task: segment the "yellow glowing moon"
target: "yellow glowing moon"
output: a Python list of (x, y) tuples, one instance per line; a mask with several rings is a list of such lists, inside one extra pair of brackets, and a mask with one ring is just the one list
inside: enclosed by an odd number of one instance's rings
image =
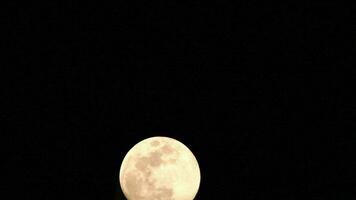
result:
[(198, 191), (200, 183), (200, 171), (198, 163), (192, 152), (182, 143), (172, 138), (159, 136), (146, 139), (138, 143), (131, 148), (124, 158), (120, 168), (120, 185), (125, 196), (130, 200), (193, 200)]

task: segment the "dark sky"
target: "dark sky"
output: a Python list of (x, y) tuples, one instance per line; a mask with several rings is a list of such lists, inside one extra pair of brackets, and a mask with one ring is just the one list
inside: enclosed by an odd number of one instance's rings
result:
[(274, 198), (286, 200), (309, 199), (356, 199), (356, 160), (352, 149), (356, 144), (354, 82), (356, 76), (354, 67), (355, 43), (355, 23), (350, 23), (355, 16), (350, 7), (326, 2), (301, 1), (297, 3), (261, 3), (254, 1), (238, 1), (233, 4), (223, 1), (212, 3), (193, 1), (186, 3), (171, 1), (144, 1), (131, 5), (119, 1), (115, 3), (65, 2), (57, 3), (49, 1), (43, 4), (19, 3), (12, 1), (5, 7), (7, 11), (2, 17), (3, 46), (7, 53), (1, 62), (2, 87), (1, 99), (3, 107), (0, 111), (1, 132), (4, 133), (5, 173), (9, 177), (1, 186), (2, 191), (13, 191), (11, 195), (24, 199), (124, 199), (119, 187), (118, 174), (121, 161), (128, 150), (139, 141), (150, 136), (163, 135), (180, 140), (194, 152), (200, 164), (202, 180), (197, 199), (234, 199), (245, 200)]

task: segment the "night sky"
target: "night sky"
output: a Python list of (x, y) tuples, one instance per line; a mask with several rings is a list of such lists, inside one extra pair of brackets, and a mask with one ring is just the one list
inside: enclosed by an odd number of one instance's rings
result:
[(236, 200), (273, 199), (294, 200), (307, 198), (316, 200), (329, 199), (356, 199), (356, 163), (354, 147), (356, 143), (355, 65), (355, 20), (355, 14), (349, 6), (325, 2), (301, 1), (297, 3), (261, 3), (254, 1), (238, 1), (233, 4), (223, 1), (212, 3), (205, 2), (143, 1), (130, 5), (121, 0), (114, 3), (47, 2), (36, 5), (30, 1), (24, 4), (12, 1), (5, 7), (7, 11), (2, 16), (2, 45), (6, 53), (0, 64), (1, 89), (0, 129), (5, 156), (3, 163), (6, 180), (1, 185), (1, 191), (10, 192), (14, 199), (97, 199), (124, 200), (119, 184), (118, 175), (122, 159), (132, 146), (145, 138), (158, 135), (172, 137), (186, 144), (195, 155), (200, 165), (202, 180), (196, 200), (219, 199)]

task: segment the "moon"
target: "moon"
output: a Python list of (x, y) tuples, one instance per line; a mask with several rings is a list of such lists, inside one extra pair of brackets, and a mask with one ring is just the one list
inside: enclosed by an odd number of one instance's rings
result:
[(145, 139), (133, 146), (127, 153), (122, 162), (120, 169), (120, 185), (123, 192), (127, 199), (132, 200), (193, 200), (198, 191), (201, 179), (199, 165), (193, 153), (182, 143), (177, 140), (167, 137), (157, 136)]

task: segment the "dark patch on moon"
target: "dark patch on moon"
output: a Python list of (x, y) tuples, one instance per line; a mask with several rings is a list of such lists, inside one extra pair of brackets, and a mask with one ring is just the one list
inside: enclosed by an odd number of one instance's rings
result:
[(161, 143), (159, 141), (155, 140), (151, 142), (151, 146), (155, 146), (154, 147), (159, 145)]
[(155, 151), (156, 152), (152, 152), (150, 155), (149, 159), (150, 165), (156, 167), (162, 164), (163, 162), (162, 158), (161, 160), (162, 153)]
[(132, 173), (128, 173), (125, 178), (125, 182), (128, 194), (134, 199), (141, 199), (142, 197), (140, 194), (142, 190), (142, 184), (143, 180), (138, 177), (133, 173), (131, 172)]
[[(157, 188), (154, 183), (154, 182), (149, 180), (151, 175), (150, 166), (155, 168), (163, 164), (175, 162), (175, 160), (171, 159), (166, 162), (162, 159), (163, 154), (170, 154), (176, 151), (172, 147), (168, 145), (164, 145), (163, 147), (156, 151), (152, 152), (147, 156), (140, 156), (136, 159), (135, 168), (143, 174), (143, 178), (139, 178), (138, 175), (133, 172), (128, 173), (125, 179), (129, 195), (131, 195), (133, 199), (138, 200), (174, 200), (173, 195), (173, 189), (163, 187)], [(150, 193), (151, 192), (153, 193), (148, 196), (144, 196), (146, 197), (141, 196), (143, 188), (144, 185)], [(150, 144), (153, 145), (153, 143)]]
[(170, 154), (176, 151), (176, 150), (169, 145), (165, 144), (167, 145), (164, 145), (161, 149), (162, 152), (168, 154)]
[[(168, 163), (161, 159), (163, 155), (166, 154), (178, 153), (174, 148), (169, 145), (166, 144), (158, 150), (155, 151), (150, 153), (149, 156), (138, 156), (138, 157), (136, 161), (135, 167), (142, 172), (146, 172), (149, 171), (149, 166), (156, 167), (161, 166), (159, 165), (164, 164)], [(172, 163), (176, 160), (175, 159), (171, 159), (167, 162)]]
[(151, 153), (150, 154), (147, 158), (147, 156), (138, 157), (138, 158), (136, 161), (135, 167), (140, 171), (145, 172), (149, 170), (148, 166), (157, 167), (163, 163), (165, 163), (164, 162), (161, 157), (162, 157), (162, 153), (156, 151)]
[[(171, 189), (164, 187), (157, 188), (154, 183), (154, 182), (148, 180), (148, 177), (142, 178), (138, 177), (138, 175), (132, 171), (126, 175), (125, 180), (128, 195), (133, 199), (136, 200), (174, 200), (173, 195), (173, 189)], [(147, 191), (148, 191), (152, 193), (144, 196), (142, 195), (142, 191), (145, 186)]]
[(157, 191), (157, 193), (155, 193), (152, 199), (163, 200), (174, 200), (172, 196), (173, 196), (173, 192), (172, 189), (164, 188), (158, 188)]

